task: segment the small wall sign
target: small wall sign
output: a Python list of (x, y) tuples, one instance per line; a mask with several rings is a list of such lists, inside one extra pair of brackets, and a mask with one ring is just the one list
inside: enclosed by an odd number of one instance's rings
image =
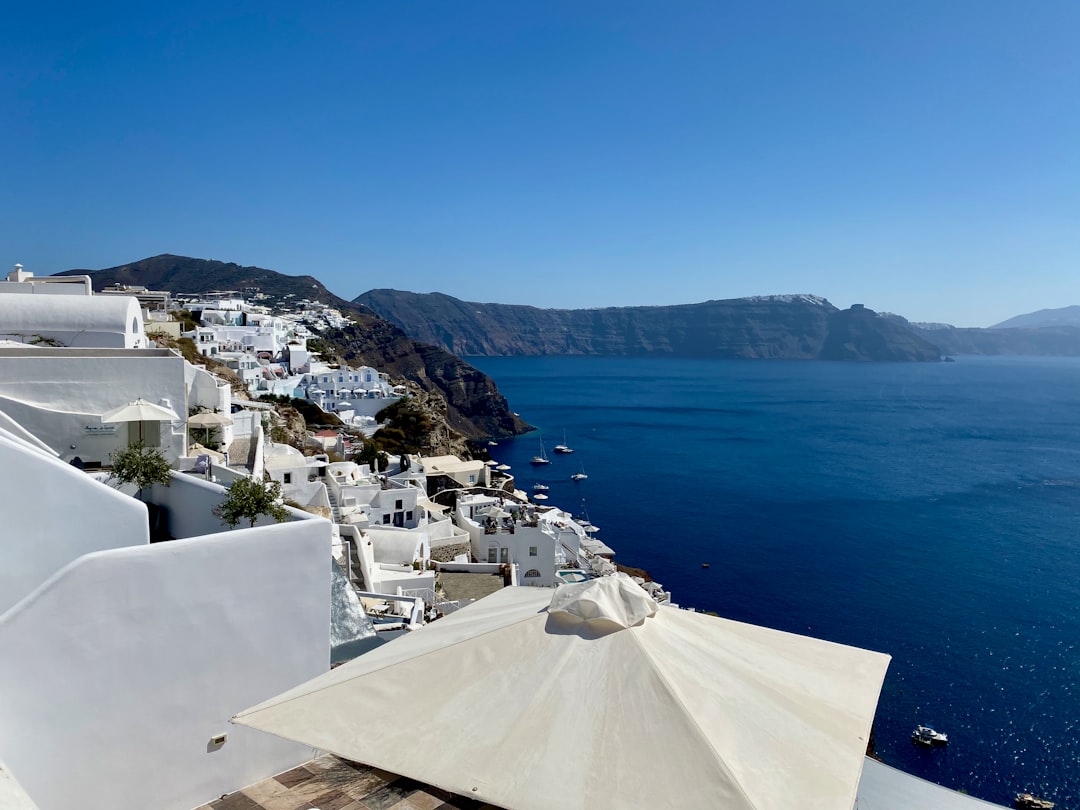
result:
[(84, 435), (116, 435), (118, 426), (115, 422), (108, 424), (101, 424), (97, 425), (89, 424), (84, 425), (82, 431)]

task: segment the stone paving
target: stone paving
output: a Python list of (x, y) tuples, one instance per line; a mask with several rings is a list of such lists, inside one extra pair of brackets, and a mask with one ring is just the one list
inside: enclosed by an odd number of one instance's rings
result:
[(410, 779), (329, 755), (325, 755), (296, 768), (245, 788), (195, 810), (333, 810), (499, 810), (493, 806), (455, 795)]
[(478, 600), (503, 588), (503, 578), (501, 574), (474, 573), (440, 571), (439, 576), (439, 583), (448, 600), (455, 601), (463, 599), (471, 599)]

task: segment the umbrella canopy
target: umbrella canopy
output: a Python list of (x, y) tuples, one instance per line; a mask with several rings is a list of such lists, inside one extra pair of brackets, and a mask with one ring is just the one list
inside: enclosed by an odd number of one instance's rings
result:
[(510, 465), (502, 464), (496, 466), (495, 470), (504, 471), (509, 470), (511, 469)]
[(136, 422), (143, 421), (174, 421), (180, 418), (173, 410), (150, 402), (140, 397), (134, 401), (101, 414), (102, 423)]
[(869, 732), (889, 656), (671, 608), (661, 608), (626, 577), (612, 576), (555, 589), (510, 588), (237, 715), (233, 721), (511, 810), (639, 808), (711, 807), (741, 810), (850, 810), (855, 798)]
[(225, 456), (221, 453), (198, 443), (192, 443), (188, 449), (188, 456), (197, 456), (203, 454), (210, 456), (210, 458), (220, 464), (225, 461)]
[(187, 422), (189, 426), (204, 427), (217, 427), (232, 424), (233, 420), (229, 415), (213, 412), (207, 412), (205, 413), (200, 413), (189, 416)]
[(494, 460), (489, 460), (485, 462), (484, 462), (486, 466), (493, 467), (497, 466), (498, 462)]
[(542, 493), (537, 493), (533, 495), (533, 499), (540, 501), (547, 500), (548, 496)]

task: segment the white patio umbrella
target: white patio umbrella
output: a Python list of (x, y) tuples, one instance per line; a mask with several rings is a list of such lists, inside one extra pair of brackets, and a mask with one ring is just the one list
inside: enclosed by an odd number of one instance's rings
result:
[(510, 810), (600, 810), (690, 807), (735, 810), (851, 810), (875, 708), (889, 658), (884, 655), (672, 608), (661, 608), (626, 577), (612, 576), (555, 589), (509, 588), (235, 716), (233, 721)]
[(231, 416), (215, 412), (205, 412), (192, 415), (188, 417), (187, 421), (188, 427), (202, 427), (206, 429), (205, 441), (209, 441), (210, 432), (212, 428), (232, 424), (233, 420)]
[(506, 471), (511, 469), (510, 465), (502, 464), (499, 465), (494, 468), (499, 471)]
[(542, 493), (537, 493), (533, 495), (533, 499), (537, 501), (543, 501), (548, 499), (548, 496)]
[(178, 420), (179, 416), (171, 409), (150, 402), (142, 398), (137, 399), (124, 405), (101, 414), (101, 422), (106, 423), (132, 422), (139, 421), (169, 421)]
[(124, 405), (106, 412), (101, 415), (102, 424), (129, 422), (139, 422), (139, 439), (141, 443), (143, 436), (142, 422), (158, 422), (179, 420), (179, 416), (170, 408), (155, 404), (142, 398), (137, 399)]
[(486, 466), (493, 467), (497, 466), (498, 462), (494, 460), (489, 460), (485, 462), (484, 462)]

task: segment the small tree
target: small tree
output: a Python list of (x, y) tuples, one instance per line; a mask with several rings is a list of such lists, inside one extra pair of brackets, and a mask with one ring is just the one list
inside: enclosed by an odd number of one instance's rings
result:
[(281, 484), (275, 481), (263, 482), (248, 478), (239, 478), (228, 488), (225, 499), (211, 512), (231, 528), (237, 526), (241, 520), (247, 520), (252, 528), (260, 516), (269, 516), (279, 523), (288, 519), (288, 510), (279, 501), (281, 494)]
[(141, 496), (143, 490), (155, 484), (169, 485), (171, 468), (159, 448), (145, 446), (141, 441), (110, 453), (110, 460), (112, 467), (112, 475), (122, 483), (134, 483), (138, 488), (137, 496)]
[(354, 461), (357, 463), (365, 463), (369, 464), (373, 472), (382, 472), (389, 468), (389, 460), (387, 454), (381, 450), (375, 441), (369, 439), (364, 442), (360, 450), (354, 454)]

